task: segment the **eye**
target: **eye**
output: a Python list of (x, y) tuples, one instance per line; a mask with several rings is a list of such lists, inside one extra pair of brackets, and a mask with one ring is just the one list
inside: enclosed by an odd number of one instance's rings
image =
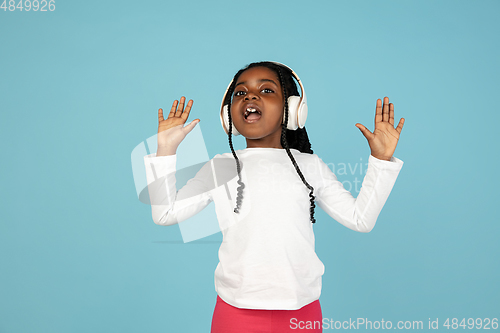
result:
[(274, 93), (274, 91), (272, 89), (266, 88), (262, 90), (262, 92), (269, 93)]
[(234, 93), (234, 96), (241, 96), (245, 94), (245, 92), (243, 91), (238, 91)]

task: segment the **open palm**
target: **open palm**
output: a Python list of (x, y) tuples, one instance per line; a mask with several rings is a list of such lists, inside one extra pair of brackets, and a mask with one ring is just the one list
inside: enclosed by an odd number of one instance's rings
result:
[(157, 155), (171, 155), (175, 154), (177, 147), (185, 137), (195, 126), (200, 120), (198, 119), (193, 120), (192, 122), (185, 126), (184, 125), (190, 113), (193, 103), (190, 99), (185, 108), (185, 98), (184, 96), (180, 98), (180, 102), (176, 100), (174, 101), (167, 119), (164, 118), (162, 109), (159, 109), (158, 114), (158, 151)]
[(404, 122), (404, 118), (400, 119), (398, 126), (394, 129), (394, 106), (391, 102), (389, 105), (389, 98), (385, 96), (383, 108), (381, 99), (377, 99), (375, 119), (375, 128), (372, 134), (364, 125), (357, 123), (355, 126), (359, 128), (362, 133), (368, 141), (371, 151), (371, 155), (379, 159), (386, 160), (390, 160), (393, 155), (397, 145)]

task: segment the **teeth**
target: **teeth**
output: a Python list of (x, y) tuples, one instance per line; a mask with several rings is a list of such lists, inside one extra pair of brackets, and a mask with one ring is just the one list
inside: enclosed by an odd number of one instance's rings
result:
[(255, 112), (261, 113), (255, 109), (256, 108), (250, 107), (246, 109), (245, 112), (245, 119), (250, 113)]

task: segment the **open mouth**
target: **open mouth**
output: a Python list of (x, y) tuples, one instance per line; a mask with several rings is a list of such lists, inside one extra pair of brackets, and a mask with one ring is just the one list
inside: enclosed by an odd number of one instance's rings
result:
[(248, 107), (245, 111), (244, 116), (246, 122), (253, 122), (258, 121), (261, 117), (261, 111), (257, 110), (257, 109), (252, 107)]

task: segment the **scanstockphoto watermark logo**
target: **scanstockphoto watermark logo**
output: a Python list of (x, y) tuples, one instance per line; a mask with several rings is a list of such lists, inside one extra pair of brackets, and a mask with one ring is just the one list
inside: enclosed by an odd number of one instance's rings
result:
[(295, 318), (290, 318), (290, 328), (294, 330), (307, 332), (308, 331), (321, 329), (326, 330), (360, 330), (364, 331), (383, 330), (421, 330), (426, 331), (461, 330), (470, 329), (481, 330), (497, 330), (499, 327), (497, 318), (480, 317), (476, 318), (454, 318), (448, 317), (446, 318), (427, 318), (423, 320), (419, 319), (415, 320), (393, 320), (360, 318), (350, 318), (347, 320), (337, 320), (330, 318), (322, 318), (322, 320), (312, 320), (306, 321)]
[[(270, 191), (276, 194), (285, 195), (292, 192), (301, 192), (305, 190), (304, 184), (296, 174), (296, 170), (291, 162), (284, 164), (280, 162), (273, 162), (262, 159), (257, 162), (258, 169), (252, 171), (253, 176), (257, 186), (265, 192)], [(306, 180), (313, 175), (319, 175), (323, 176), (322, 187), (328, 187), (339, 181), (345, 189), (353, 194), (359, 194), (362, 182), (366, 173), (368, 167), (368, 163), (364, 163), (361, 157), (358, 162), (352, 163), (327, 163), (323, 162), (330, 171), (335, 174), (335, 178), (328, 174), (324, 169), (320, 169), (316, 163), (299, 164), (300, 169), (305, 176)], [(283, 173), (290, 173), (296, 176), (291, 181), (283, 182), (282, 177)]]
[[(398, 321), (395, 323), (389, 320), (370, 320), (367, 318), (348, 318), (350, 319), (341, 321), (330, 318), (324, 318), (320, 321), (302, 321), (295, 318), (290, 318), (290, 328), (293, 330), (304, 331), (321, 329), (326, 330), (369, 330), (367, 331), (376, 330), (391, 330), (395, 329), (404, 330), (420, 330), (424, 328), (424, 322), (420, 320), (410, 321)], [(430, 319), (429, 322), (429, 329), (430, 325)]]
[[(322, 187), (328, 187), (339, 181), (345, 189), (356, 196), (360, 192), (362, 183), (367, 171), (369, 163), (363, 162), (363, 158), (359, 158), (359, 162), (344, 162), (332, 163), (323, 161), (324, 165), (336, 176), (333, 177), (323, 169), (318, 169), (318, 165), (314, 163), (310, 163), (305, 165), (300, 165), (301, 170), (307, 179), (307, 175), (320, 174), (322, 177)], [(281, 163), (270, 163), (266, 161), (260, 161), (258, 173), (259, 186), (276, 189), (281, 187), (283, 194), (292, 191), (300, 191), (305, 187), (298, 177), (295, 182), (283, 183), (280, 179), (279, 175), (287, 168), (289, 172), (296, 173), (292, 164), (284, 167)]]
[[(238, 214), (232, 213), (236, 203), (236, 196), (238, 175), (234, 158), (218, 157), (210, 160), (199, 124), (186, 137), (178, 147), (174, 165), (169, 165), (166, 159), (154, 160), (157, 149), (157, 134), (153, 135), (136, 146), (131, 153), (131, 159), (133, 175), (137, 196), (140, 202), (151, 206), (153, 214), (160, 211), (164, 214), (175, 215), (176, 221), (170, 224), (178, 224), (184, 243), (194, 241), (209, 236), (229, 227), (243, 218), (248, 214), (251, 204), (249, 198), (245, 198), (245, 204)], [(214, 209), (203, 209), (208, 197), (219, 204)], [(244, 176), (244, 164), (240, 161), (242, 179)], [(189, 182), (189, 186), (184, 186)]]
[[(153, 135), (137, 145), (132, 151), (131, 159), (134, 183), (139, 201), (151, 207), (153, 218), (157, 223), (167, 225), (178, 224), (184, 243), (202, 239), (226, 229), (244, 219), (251, 211), (251, 196), (245, 194), (239, 213), (235, 213), (238, 184), (238, 177), (235, 160), (232, 154), (218, 155), (210, 160), (200, 126), (199, 124), (186, 137), (178, 147), (175, 159), (166, 157), (156, 158), (157, 144), (157, 134)], [(307, 192), (298, 175), (294, 181), (283, 182), (281, 175), (285, 172), (296, 174), (293, 164), (274, 163), (267, 160), (260, 160), (256, 170), (252, 169), (252, 185), (265, 192), (271, 191), (275, 195), (284, 195), (294, 192)], [(345, 189), (354, 194), (359, 192), (368, 165), (361, 159), (357, 163), (324, 163), (333, 173), (342, 177), (351, 177), (346, 180), (339, 179)], [(306, 176), (321, 172), (315, 163), (299, 166)], [(242, 182), (246, 181), (246, 169), (240, 158)], [(216, 204), (203, 209), (213, 200)], [(323, 186), (329, 186), (326, 181)], [(308, 203), (307, 197), (304, 202)]]
[(338, 178), (346, 190), (352, 193), (360, 193), (361, 185), (368, 168), (368, 161), (364, 162), (360, 156), (359, 161), (355, 162), (350, 162), (346, 163), (342, 162), (336, 163), (332, 163), (324, 162), (328, 167)]

